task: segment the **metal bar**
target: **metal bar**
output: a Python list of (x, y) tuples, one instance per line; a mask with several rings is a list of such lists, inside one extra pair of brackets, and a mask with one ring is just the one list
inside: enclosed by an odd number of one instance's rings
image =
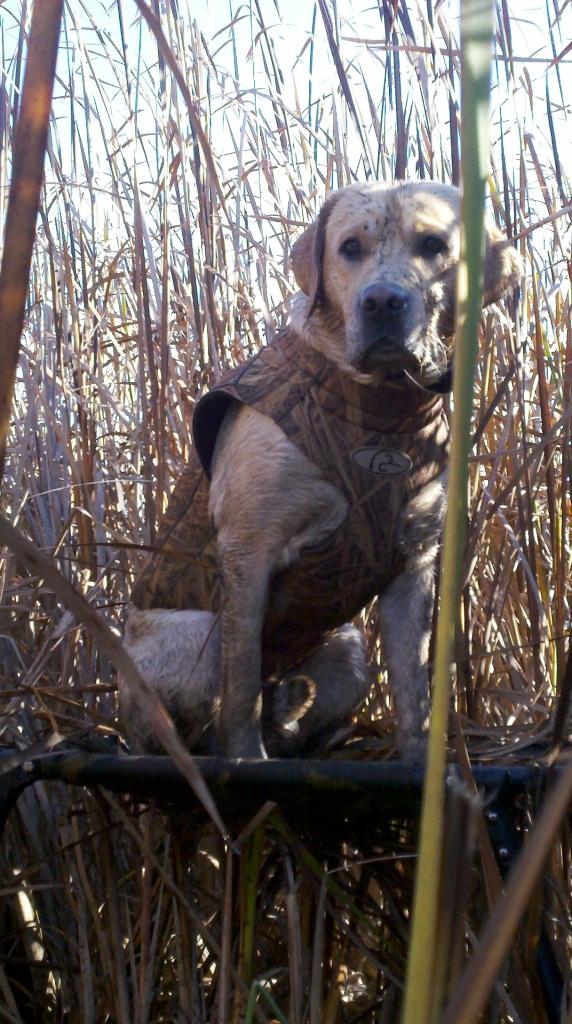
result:
[[(229, 822), (238, 822), (253, 815), (265, 801), (272, 800), (279, 804), (291, 821), (310, 831), (344, 833), (373, 839), (385, 830), (388, 820), (406, 820), (417, 826), (424, 770), (397, 762), (302, 760), (233, 761), (226, 759), (197, 757), (197, 766)], [(206, 817), (199, 802), (191, 799), (187, 782), (169, 757), (138, 756), (94, 753), (79, 749), (69, 748), (35, 756), (27, 760), (24, 752), (15, 756), (13, 749), (0, 751), (0, 807), (0, 825), (24, 789), (37, 781), (53, 780), (86, 787), (102, 786), (118, 793), (129, 793), (141, 800), (153, 800), (166, 807), (175, 808), (197, 818)], [(489, 797), (497, 791), (514, 795), (543, 782), (547, 769), (528, 765), (512, 766), (475, 766), (473, 772), (477, 786)], [(449, 765), (449, 774), (460, 775), (455, 765)]]

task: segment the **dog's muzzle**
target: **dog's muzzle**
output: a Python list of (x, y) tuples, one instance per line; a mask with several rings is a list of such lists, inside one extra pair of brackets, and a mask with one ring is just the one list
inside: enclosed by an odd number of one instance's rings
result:
[(360, 327), (360, 336), (359, 368), (367, 371), (374, 368), (376, 364), (409, 356), (406, 349), (406, 341), (410, 333), (412, 298), (411, 293), (397, 284), (390, 282), (374, 282), (364, 288), (357, 300), (357, 310)]

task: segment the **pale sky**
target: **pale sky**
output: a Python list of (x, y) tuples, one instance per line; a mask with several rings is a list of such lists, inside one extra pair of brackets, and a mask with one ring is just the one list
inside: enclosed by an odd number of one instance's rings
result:
[[(546, 8), (526, 0), (510, 0), (511, 24), (515, 62), (515, 80), (508, 79), (503, 61), (493, 68), (491, 144), (497, 166), (501, 113), (509, 172), (516, 178), (525, 132), (529, 134), (547, 176), (549, 190), (554, 188), (554, 168), (550, 166), (552, 148), (546, 111), (546, 88), (548, 84), (563, 174), (572, 164), (572, 133), (570, 126), (572, 99), (572, 51), (556, 70), (546, 62), (552, 58)], [(230, 181), (236, 164), (236, 147), (245, 126), (245, 111), (274, 123), (263, 62), (268, 53), (249, 4), (234, 0), (178, 0), (188, 36), (194, 19), (206, 41), (218, 75), (209, 79), (213, 105), (210, 128), (217, 157), (222, 161), (223, 173)], [(62, 80), (56, 86), (55, 114), (64, 166), (71, 161), (69, 121), (68, 64), (72, 67), (78, 118), (82, 122), (83, 76), (89, 54), (95, 83), (87, 77), (90, 103), (95, 104), (111, 141), (122, 147), (127, 161), (144, 158), (130, 153), (133, 132), (130, 128), (117, 6), (112, 2), (69, 0), (66, 17), (67, 34), (62, 34), (59, 68)], [(336, 0), (339, 37), (344, 63), (363, 125), (370, 123), (368, 90), (374, 104), (379, 104), (387, 55), (384, 27), (374, 0)], [(315, 5), (307, 0), (259, 0), (264, 20), (283, 77), (280, 86), (282, 99), (293, 112), (297, 106), (304, 118), (307, 111), (311, 31)], [(437, 80), (432, 75), (427, 54), (400, 54), (402, 90), (406, 109), (428, 103), (433, 145), (448, 155), (449, 116), (446, 87), (447, 58), (437, 58)], [(137, 105), (138, 130), (144, 136), (158, 115), (158, 74), (142, 75), (139, 96), (134, 84), (138, 67), (157, 66), (157, 49), (148, 27), (141, 27), (135, 0), (123, 0), (122, 7), (131, 79), (131, 106)], [(341, 131), (355, 131), (344, 106), (339, 101), (339, 84), (330, 54), (322, 19), (318, 10), (313, 52), (312, 101), (324, 96), (327, 109), (338, 103)], [(0, 9), (9, 85), (20, 0), (10, 0)], [(572, 40), (572, 3), (567, 3), (562, 10), (560, 32), (553, 41), (557, 54)], [(407, 7), (416, 40), (422, 37), (422, 20), (427, 18), (426, 0), (408, 0)], [(526, 147), (530, 195), (538, 196), (539, 217), (545, 213), (530, 147)], [(458, 4), (446, 0), (438, 6), (438, 16), (453, 28), (458, 40)], [(105, 150), (92, 154), (97, 174), (106, 175)], [(76, 149), (76, 170), (70, 170), (70, 185), (82, 164)], [(235, 26), (231, 45), (227, 26), (234, 18)], [(392, 138), (383, 141), (391, 154)], [(353, 168), (361, 177), (365, 165)], [(202, 69), (205, 90), (207, 70)], [(350, 152), (354, 141), (348, 136)]]

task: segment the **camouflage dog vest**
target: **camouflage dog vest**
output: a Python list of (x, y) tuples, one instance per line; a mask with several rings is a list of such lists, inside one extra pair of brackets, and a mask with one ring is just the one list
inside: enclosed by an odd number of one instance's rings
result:
[(318, 644), (326, 632), (350, 620), (404, 570), (405, 560), (397, 530), (408, 502), (444, 471), (447, 462), (449, 430), (441, 396), (422, 390), (405, 377), (375, 386), (359, 383), (287, 328), (274, 342), (227, 375), (198, 402), (193, 419), (195, 453), (176, 485), (158, 534), (157, 549), (142, 567), (132, 593), (132, 602), (139, 608), (203, 609), (219, 612), (224, 601), (224, 579), (217, 558), (216, 532), (208, 510), (210, 469), (219, 429), (229, 404), (237, 401), (253, 407), (272, 418), (296, 446), (321, 470), (321, 474), (344, 494), (349, 507), (345, 522), (319, 548), (303, 550), (298, 561), (272, 577), (262, 640), (263, 670), (265, 677), (294, 666)]

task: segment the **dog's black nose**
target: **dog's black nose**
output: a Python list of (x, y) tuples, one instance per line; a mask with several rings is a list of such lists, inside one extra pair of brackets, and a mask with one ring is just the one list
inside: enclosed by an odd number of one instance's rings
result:
[(396, 284), (387, 284), (375, 283), (366, 287), (361, 297), (361, 305), (362, 311), (366, 318), (374, 320), (386, 316), (395, 316), (404, 312), (407, 308), (409, 300), (408, 292)]

